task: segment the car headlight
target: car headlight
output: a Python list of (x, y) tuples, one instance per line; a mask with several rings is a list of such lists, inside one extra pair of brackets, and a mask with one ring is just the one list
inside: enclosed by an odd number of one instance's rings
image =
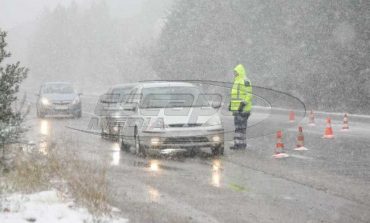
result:
[(160, 139), (156, 137), (152, 138), (151, 139), (151, 145), (154, 146), (158, 146), (160, 143)]
[(78, 97), (77, 97), (71, 102), (74, 104), (78, 104), (80, 102), (80, 98)]
[(112, 130), (115, 132), (118, 132), (119, 130), (119, 126), (114, 126)]
[(50, 103), (48, 99), (46, 98), (42, 98), (41, 101), (42, 104), (45, 105), (49, 105)]
[(213, 116), (207, 121), (207, 122), (202, 125), (204, 126), (216, 126), (221, 125), (221, 120), (219, 116), (217, 115)]
[(216, 143), (219, 143), (221, 140), (220, 136), (216, 135), (212, 137), (212, 141)]
[(111, 114), (111, 117), (116, 118), (120, 118), (124, 115), (119, 112), (115, 112)]
[(164, 119), (162, 118), (157, 118), (155, 121), (150, 124), (148, 130), (163, 130), (165, 127), (164, 123)]

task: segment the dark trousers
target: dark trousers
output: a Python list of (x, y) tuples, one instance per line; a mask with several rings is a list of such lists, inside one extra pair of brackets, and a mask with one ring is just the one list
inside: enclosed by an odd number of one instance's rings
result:
[(248, 112), (234, 112), (234, 123), (235, 127), (234, 144), (234, 149), (246, 149), (247, 144), (246, 141), (246, 136), (247, 122), (250, 115), (250, 113)]

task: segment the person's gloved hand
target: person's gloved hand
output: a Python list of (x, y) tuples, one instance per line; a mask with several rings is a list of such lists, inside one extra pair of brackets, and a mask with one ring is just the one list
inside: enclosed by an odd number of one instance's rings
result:
[(228, 108), (229, 111), (231, 111), (231, 103), (230, 101)]
[(241, 112), (243, 111), (246, 105), (246, 102), (242, 101), (240, 104), (238, 111)]

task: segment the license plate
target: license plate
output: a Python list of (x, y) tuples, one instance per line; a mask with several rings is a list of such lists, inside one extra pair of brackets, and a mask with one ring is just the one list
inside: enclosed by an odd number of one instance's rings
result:
[(55, 106), (55, 109), (58, 110), (67, 110), (68, 108), (68, 106)]

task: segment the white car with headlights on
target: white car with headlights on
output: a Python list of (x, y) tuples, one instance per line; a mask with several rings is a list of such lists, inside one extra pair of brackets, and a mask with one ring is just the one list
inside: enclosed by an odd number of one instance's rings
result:
[(80, 96), (81, 94), (76, 92), (74, 88), (71, 83), (65, 82), (47, 82), (42, 85), (39, 90), (37, 102), (36, 104), (37, 108), (37, 115), (39, 118), (43, 118), (47, 115), (72, 115), (75, 117), (80, 118), (82, 114), (81, 101)]
[(125, 125), (121, 131), (120, 141), (121, 149), (127, 151), (133, 146), (137, 154), (148, 155), (155, 155), (168, 154), (182, 152), (193, 152), (201, 148), (209, 148), (214, 155), (222, 155), (224, 152), (224, 128), (219, 114), (217, 110), (221, 104), (212, 107), (206, 97), (198, 86), (190, 83), (182, 82), (145, 82), (137, 85), (131, 92), (126, 102), (123, 106), (122, 116), (127, 118)]

